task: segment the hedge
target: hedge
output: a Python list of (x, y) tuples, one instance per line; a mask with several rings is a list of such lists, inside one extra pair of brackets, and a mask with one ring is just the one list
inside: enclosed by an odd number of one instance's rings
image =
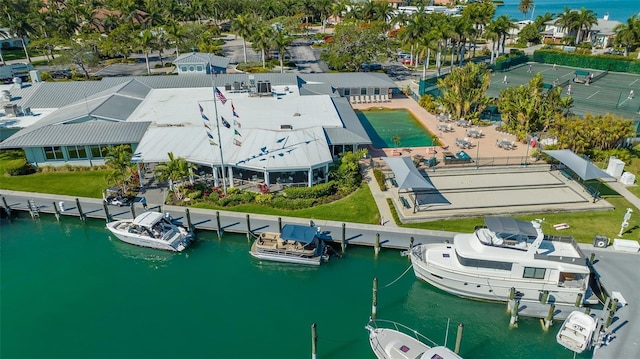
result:
[(289, 187), (284, 189), (284, 192), (287, 198), (294, 199), (312, 199), (329, 196), (335, 193), (337, 186), (334, 181), (329, 181), (331, 182), (319, 184), (312, 187)]
[(17, 176), (30, 174), (35, 173), (35, 168), (31, 164), (27, 163), (26, 159), (16, 159), (18, 160), (13, 160), (9, 162), (5, 165), (5, 172), (10, 176)]
[(551, 63), (559, 65), (566, 66), (595, 69), (616, 72), (623, 72), (627, 73), (640, 74), (640, 61), (634, 60), (627, 57), (623, 57), (616, 55), (588, 55), (573, 53), (562, 52), (564, 51), (542, 49), (534, 52), (533, 57), (533, 61), (541, 63)]
[(387, 189), (387, 187), (385, 183), (385, 176), (382, 170), (375, 168), (374, 167), (373, 172), (374, 176), (379, 186), (382, 191), (386, 191)]

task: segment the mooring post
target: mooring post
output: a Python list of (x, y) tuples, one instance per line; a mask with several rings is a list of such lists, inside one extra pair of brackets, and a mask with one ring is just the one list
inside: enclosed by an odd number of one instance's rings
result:
[(544, 321), (544, 325), (543, 328), (544, 330), (548, 330), (552, 324), (553, 320), (553, 314), (555, 310), (555, 305), (553, 304), (552, 303), (549, 307), (548, 313)]
[(511, 287), (509, 291), (509, 297), (508, 295), (509, 300), (507, 302), (507, 311), (510, 312), (512, 308), (513, 304), (513, 301), (515, 297), (515, 288), (513, 287)]
[(312, 331), (312, 359), (317, 359), (317, 338), (318, 340), (317, 331), (317, 327), (316, 323), (313, 323), (311, 327)]
[(250, 221), (250, 215), (248, 214), (246, 214), (247, 232), (247, 241), (251, 242), (250, 241), (251, 228)]
[(377, 299), (378, 285), (378, 281), (376, 277), (374, 277), (373, 282), (372, 302), (372, 309), (371, 318), (374, 319), (376, 318), (377, 310)]
[(413, 248), (415, 239), (414, 239), (413, 235), (411, 238), (410, 236), (409, 249), (408, 247), (409, 251)]
[(374, 245), (374, 249), (375, 255), (378, 255), (380, 250), (380, 234), (378, 233), (376, 233), (375, 243)]
[(77, 206), (81, 221), (84, 222), (86, 221), (86, 217), (83, 212), (81, 206), (80, 202), (78, 198), (76, 198), (76, 206)]
[(187, 229), (191, 234), (194, 230), (190, 215), (190, 211), (189, 208), (186, 208), (185, 210), (185, 214), (187, 221)]
[(223, 231), (222, 231), (221, 227), (220, 212), (218, 211), (216, 211), (216, 216), (217, 228), (216, 228), (218, 239), (221, 239)]
[(2, 199), (5, 211), (8, 216), (10, 216), (11, 212), (11, 209), (7, 202), (5, 197), (3, 196), (2, 195)]
[(542, 304), (546, 304), (548, 300), (549, 292), (548, 290), (544, 290), (541, 294), (540, 303)]
[(590, 314), (591, 310), (591, 308), (589, 307), (585, 307), (584, 313), (588, 315)]
[(106, 222), (108, 223), (112, 221), (112, 220), (107, 203), (103, 201), (103, 206), (106, 218)]
[(513, 327), (517, 326), (518, 314), (519, 305), (519, 301), (517, 300), (515, 300), (511, 311), (510, 326)]
[(615, 312), (611, 310), (609, 312), (608, 310), (608, 315), (606, 319), (604, 327), (605, 327), (606, 330), (612, 323), (613, 319), (615, 315)]
[(589, 264), (593, 265), (595, 260), (595, 253), (591, 253), (590, 256), (589, 260)]
[(130, 205), (130, 211), (132, 215), (132, 218), (134, 219), (136, 218), (135, 207), (134, 209), (134, 205), (133, 201)]
[(282, 218), (280, 217), (278, 217), (278, 231), (281, 232), (282, 232)]
[(582, 305), (582, 299), (583, 295), (582, 293), (578, 293), (575, 303), (575, 307), (581, 307)]
[(55, 201), (53, 203), (54, 213), (57, 221), (60, 221), (60, 212), (57, 205)]
[(344, 254), (346, 250), (347, 245), (346, 238), (346, 224), (342, 222), (341, 244), (341, 248), (342, 254)]
[(459, 323), (458, 326), (456, 340), (454, 351), (457, 354), (459, 354), (463, 333), (464, 324), (463, 323)]
[(614, 312), (618, 311), (617, 310), (618, 305), (619, 301), (617, 298), (614, 298), (611, 302), (611, 306), (610, 310)]

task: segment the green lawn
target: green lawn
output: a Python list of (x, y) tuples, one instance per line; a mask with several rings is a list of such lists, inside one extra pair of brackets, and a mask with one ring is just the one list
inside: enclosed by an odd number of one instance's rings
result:
[(102, 191), (108, 186), (105, 177), (108, 171), (87, 171), (85, 172), (66, 172), (44, 173), (38, 173), (22, 176), (15, 176), (9, 177), (3, 174), (0, 178), (0, 188), (10, 190), (64, 195), (73, 196), (95, 198), (102, 198)]

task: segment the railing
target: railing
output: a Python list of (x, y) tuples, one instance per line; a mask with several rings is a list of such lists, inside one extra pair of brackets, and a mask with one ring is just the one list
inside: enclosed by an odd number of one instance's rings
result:
[[(371, 319), (367, 325), (367, 329), (391, 329), (413, 337), (417, 340), (431, 347), (436, 346), (440, 345), (429, 338), (415, 330), (409, 327), (399, 323), (393, 321), (377, 319)], [(384, 353), (384, 350), (378, 341), (374, 345), (381, 348)]]

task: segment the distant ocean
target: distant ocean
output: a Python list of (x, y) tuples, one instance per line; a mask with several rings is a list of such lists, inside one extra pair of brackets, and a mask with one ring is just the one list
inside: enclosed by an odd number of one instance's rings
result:
[[(579, 9), (583, 7), (588, 10), (592, 10), (596, 14), (598, 19), (602, 19), (607, 12), (609, 15), (609, 20), (615, 20), (624, 23), (634, 14), (640, 13), (640, 0), (542, 0), (534, 0), (533, 17), (531, 9), (528, 13), (526, 19), (530, 19), (547, 12), (557, 14), (563, 13), (566, 6), (572, 9)], [(498, 6), (496, 12), (496, 16), (507, 14), (513, 19), (520, 21), (523, 20), (523, 13), (518, 10), (519, 0), (504, 0), (504, 6)]]

